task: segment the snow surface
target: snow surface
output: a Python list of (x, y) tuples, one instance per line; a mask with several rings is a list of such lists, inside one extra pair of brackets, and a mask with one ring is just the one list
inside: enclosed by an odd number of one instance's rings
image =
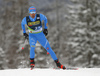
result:
[(83, 68), (85, 69), (82, 68), (78, 70), (64, 70), (60, 69), (62, 70), (56, 69), (44, 69), (36, 68), (32, 70), (28, 69), (30, 68), (26, 68), (24, 69), (12, 69), (4, 70), (0, 70), (0, 76), (63, 76), (61, 75), (66, 76), (100, 76), (100, 68)]

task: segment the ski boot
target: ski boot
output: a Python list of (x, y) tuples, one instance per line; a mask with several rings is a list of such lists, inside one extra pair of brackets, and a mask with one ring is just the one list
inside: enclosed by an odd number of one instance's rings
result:
[(67, 68), (61, 64), (58, 59), (56, 60), (55, 61), (55, 62), (58, 68), (65, 69)]
[(34, 58), (30, 58), (30, 63), (31, 71), (33, 69), (35, 65)]

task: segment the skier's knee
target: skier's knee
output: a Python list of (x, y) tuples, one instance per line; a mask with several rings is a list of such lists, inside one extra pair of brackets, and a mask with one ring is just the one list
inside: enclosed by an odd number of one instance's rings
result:
[(30, 45), (30, 47), (37, 47), (34, 45)]

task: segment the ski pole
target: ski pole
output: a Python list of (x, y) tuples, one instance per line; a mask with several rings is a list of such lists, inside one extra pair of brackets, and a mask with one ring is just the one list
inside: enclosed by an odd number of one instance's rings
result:
[(22, 50), (23, 50), (26, 43), (28, 39), (25, 39), (25, 40), (22, 46)]

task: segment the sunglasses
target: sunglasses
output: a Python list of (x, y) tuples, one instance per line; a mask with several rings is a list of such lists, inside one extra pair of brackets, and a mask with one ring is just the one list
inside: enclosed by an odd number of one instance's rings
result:
[(30, 12), (31, 14), (35, 13), (34, 14), (37, 12)]

